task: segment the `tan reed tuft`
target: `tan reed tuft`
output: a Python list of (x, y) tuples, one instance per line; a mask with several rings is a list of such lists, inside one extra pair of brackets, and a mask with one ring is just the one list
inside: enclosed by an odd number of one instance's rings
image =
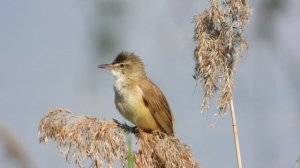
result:
[(57, 146), (60, 152), (66, 157), (66, 161), (69, 161), (71, 156), (75, 159), (75, 163), (80, 167), (84, 167), (82, 160), (88, 160), (92, 161), (91, 167), (103, 167), (105, 163), (111, 166), (115, 162), (119, 162), (124, 166), (126, 163), (127, 150), (125, 140), (125, 134), (124, 130), (117, 126), (119, 125), (113, 121), (104, 121), (94, 118), (83, 116), (75, 115), (69, 111), (61, 108), (56, 108), (48, 113), (40, 122), (39, 128), (40, 142), (48, 143), (48, 139), (50, 139), (57, 143)]
[(46, 143), (50, 140), (55, 142), (60, 152), (66, 157), (66, 161), (69, 161), (73, 157), (78, 167), (85, 167), (86, 160), (91, 161), (90, 167), (98, 168), (107, 165), (111, 167), (115, 163), (121, 163), (122, 167), (126, 167), (128, 152), (126, 142), (126, 133), (134, 133), (137, 139), (139, 149), (134, 154), (134, 159), (136, 167), (164, 167), (168, 168), (175, 167), (199, 167), (198, 163), (193, 160), (189, 146), (172, 136), (169, 136), (160, 132), (147, 133), (137, 128), (132, 128), (125, 124), (121, 124), (117, 121), (104, 121), (96, 118), (92, 118), (85, 116), (76, 115), (67, 110), (60, 108), (55, 108), (48, 113), (41, 121), (38, 129), (40, 137), (40, 142)]
[(218, 91), (221, 94), (217, 101), (219, 112), (218, 114), (222, 114), (226, 113), (228, 103), (232, 100), (233, 76), (238, 58), (243, 50), (247, 48), (247, 44), (242, 34), (243, 29), (248, 20), (251, 10), (244, 0), (223, 0), (221, 5), (219, 0), (210, 0), (211, 5), (209, 9), (205, 9), (202, 13), (197, 14), (192, 20), (195, 24), (194, 39), (196, 43), (196, 47), (194, 51), (195, 67), (195, 73), (194, 78), (200, 80), (204, 90), (204, 99), (202, 105), (202, 111), (209, 107), (209, 102), (213, 95)]
[(142, 131), (137, 134), (138, 140), (140, 146), (140, 150), (135, 154), (135, 162), (138, 168), (143, 168), (154, 167), (158, 168), (163, 167), (169, 168), (180, 167), (199, 168), (200, 167), (198, 163), (192, 159), (192, 156), (189, 145), (185, 144), (173, 136), (168, 136), (167, 134), (160, 132), (154, 132), (151, 134)]

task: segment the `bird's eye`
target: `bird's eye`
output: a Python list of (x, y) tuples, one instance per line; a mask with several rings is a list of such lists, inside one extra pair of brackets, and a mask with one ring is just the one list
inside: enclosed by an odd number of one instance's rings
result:
[(124, 64), (120, 64), (120, 67), (123, 68), (124, 66)]

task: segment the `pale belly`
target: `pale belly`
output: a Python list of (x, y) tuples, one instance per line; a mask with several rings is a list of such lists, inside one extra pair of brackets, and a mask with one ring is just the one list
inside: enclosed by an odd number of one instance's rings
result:
[(122, 92), (118, 91), (115, 90), (115, 103), (118, 110), (122, 116), (140, 128), (144, 129), (145, 130), (155, 130), (159, 128), (156, 122), (148, 108), (144, 105), (141, 94), (137, 92), (129, 92), (123, 89), (122, 88)]

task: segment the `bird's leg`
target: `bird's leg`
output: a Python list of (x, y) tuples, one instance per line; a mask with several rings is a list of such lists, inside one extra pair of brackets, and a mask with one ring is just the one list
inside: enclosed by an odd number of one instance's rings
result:
[(136, 134), (136, 131), (137, 127), (135, 126), (136, 127), (132, 127), (128, 125), (125, 123), (123, 123), (123, 124), (118, 121), (119, 120), (114, 119), (113, 120), (117, 125), (117, 126), (121, 128), (127, 133), (132, 133)]

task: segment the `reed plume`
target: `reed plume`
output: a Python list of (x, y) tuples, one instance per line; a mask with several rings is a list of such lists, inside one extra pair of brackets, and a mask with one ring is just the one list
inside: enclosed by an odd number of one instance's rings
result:
[(172, 136), (169, 136), (160, 132), (147, 133), (137, 128), (132, 128), (125, 124), (122, 124), (115, 120), (111, 121), (104, 121), (99, 119), (86, 116), (75, 115), (68, 110), (61, 108), (55, 108), (48, 113), (40, 122), (38, 129), (41, 143), (47, 143), (50, 139), (56, 143), (59, 150), (66, 158), (67, 163), (73, 158), (78, 167), (85, 167), (86, 160), (90, 161), (88, 166), (96, 168), (104, 167), (105, 165), (112, 167), (114, 163), (120, 163), (123, 167), (127, 167), (128, 151), (126, 143), (126, 134), (133, 133), (137, 139), (138, 145), (137, 143), (138, 150), (133, 152), (134, 162), (137, 167), (199, 167), (198, 163), (192, 159), (192, 155), (189, 146)]
[(201, 107), (201, 111), (209, 107), (209, 101), (217, 91), (220, 95), (217, 100), (218, 108), (218, 115), (226, 114), (228, 105), (230, 105), (234, 138), (235, 142), (237, 162), (238, 167), (242, 168), (242, 161), (241, 157), (238, 133), (235, 114), (232, 89), (234, 85), (233, 76), (238, 60), (241, 56), (242, 51), (247, 48), (247, 44), (242, 34), (244, 27), (248, 21), (250, 15), (252, 11), (245, 0), (221, 0), (222, 4), (220, 4), (220, 0), (210, 0), (210, 9), (206, 9), (201, 13), (197, 14), (193, 19), (195, 24), (194, 35), (194, 40), (196, 43), (196, 47), (194, 51), (195, 68), (194, 69), (195, 73), (194, 78), (200, 80), (203, 87), (204, 99)]
[(222, 0), (222, 6), (218, 0), (210, 0), (211, 7), (193, 17), (193, 22), (195, 23), (194, 38), (196, 45), (194, 52), (195, 67), (194, 69), (195, 73), (194, 78), (200, 80), (204, 90), (204, 99), (202, 105), (202, 111), (209, 107), (209, 101), (216, 92), (220, 92), (220, 96), (217, 101), (218, 103), (219, 114), (226, 113), (227, 106), (232, 99), (232, 89), (234, 84), (233, 79), (233, 74), (235, 70), (238, 59), (241, 55), (242, 51), (248, 47), (244, 37), (242, 36), (242, 32), (251, 12), (250, 8), (244, 0)]

